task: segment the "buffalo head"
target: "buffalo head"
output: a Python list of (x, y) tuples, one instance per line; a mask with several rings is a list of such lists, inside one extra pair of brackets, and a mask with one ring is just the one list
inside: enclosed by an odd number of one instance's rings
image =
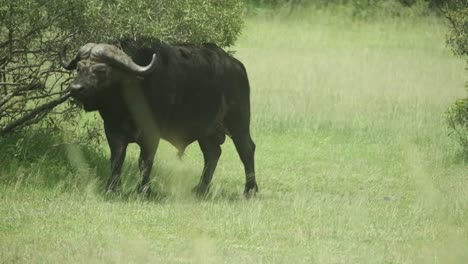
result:
[(77, 75), (70, 85), (70, 92), (71, 96), (83, 104), (84, 108), (88, 111), (97, 110), (98, 103), (103, 96), (108, 92), (112, 92), (112, 87), (119, 86), (119, 84), (127, 79), (140, 76), (151, 73), (156, 65), (156, 54), (153, 55), (152, 60), (148, 66), (140, 66), (134, 63), (128, 55), (118, 48), (114, 46), (106, 44), (102, 44), (88, 43), (80, 48), (76, 55), (71, 61), (67, 62), (65, 58), (65, 47), (60, 51), (60, 62), (63, 68), (70, 70), (77, 70)]

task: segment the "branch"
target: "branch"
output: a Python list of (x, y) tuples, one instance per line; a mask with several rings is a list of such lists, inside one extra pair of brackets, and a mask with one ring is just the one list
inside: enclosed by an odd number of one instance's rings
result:
[(7, 72), (7, 73), (15, 70), (24, 69), (36, 68), (42, 66), (42, 64), (37, 64), (33, 65), (23, 65), (7, 68), (6, 67), (5, 72)]
[(27, 86), (25, 86), (16, 90), (12, 93), (7, 95), (4, 99), (0, 101), (0, 109), (1, 111), (1, 107), (9, 101), (15, 96), (23, 91), (27, 90), (30, 88)]
[(41, 94), (35, 96), (31, 96), (26, 98), (20, 99), (15, 101), (14, 104), (16, 104), (26, 102), (33, 102), (31, 101), (40, 99), (49, 98), (53, 96), (62, 94), (62, 92), (57, 92), (53, 93)]
[(52, 110), (55, 107), (60, 104), (64, 102), (70, 97), (70, 96), (69, 92), (61, 97), (51, 101), (38, 107), (32, 111), (11, 123), (0, 129), (0, 135), (2, 135), (6, 134), (10, 132), (16, 128), (27, 122), (29, 122), (44, 111)]
[(21, 86), (24, 84), (18, 83), (14, 83), (4, 82), (0, 82), (0, 85), (11, 86)]
[(44, 50), (36, 50), (20, 49), (16, 49), (11, 52), (14, 54), (41, 54), (45, 52)]

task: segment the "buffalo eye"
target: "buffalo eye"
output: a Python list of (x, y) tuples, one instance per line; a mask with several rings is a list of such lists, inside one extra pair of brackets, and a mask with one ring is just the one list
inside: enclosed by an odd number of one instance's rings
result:
[(108, 68), (106, 64), (97, 64), (92, 66), (92, 71), (98, 74), (106, 73), (107, 72), (107, 68)]

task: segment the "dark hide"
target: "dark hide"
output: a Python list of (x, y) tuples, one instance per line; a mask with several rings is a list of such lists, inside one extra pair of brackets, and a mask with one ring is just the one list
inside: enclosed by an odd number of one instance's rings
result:
[(192, 45), (170, 45), (156, 41), (148, 41), (122, 40), (120, 44), (124, 52), (138, 65), (148, 65), (152, 60), (152, 55), (156, 54), (156, 65), (150, 74), (143, 76), (109, 64), (105, 68), (99, 58), (89, 59), (81, 59), (77, 64), (81, 71), (71, 85), (72, 96), (83, 103), (87, 111), (98, 110), (104, 121), (105, 131), (111, 151), (112, 174), (107, 187), (110, 192), (119, 188), (121, 168), (125, 158), (126, 148), (129, 143), (137, 143), (141, 149), (139, 164), (141, 174), (143, 178), (139, 190), (146, 193), (150, 192), (149, 177), (159, 140), (164, 139), (176, 147), (181, 155), (188, 145), (197, 140), (204, 157), (204, 167), (200, 182), (195, 189), (198, 193), (205, 193), (208, 189), (221, 152), (221, 145), (225, 140), (225, 134), (231, 136), (245, 169), (246, 182), (244, 194), (248, 197), (255, 194), (258, 189), (255, 178), (254, 161), (255, 145), (250, 136), (250, 107), (249, 84), (246, 71), (242, 63), (214, 44)]

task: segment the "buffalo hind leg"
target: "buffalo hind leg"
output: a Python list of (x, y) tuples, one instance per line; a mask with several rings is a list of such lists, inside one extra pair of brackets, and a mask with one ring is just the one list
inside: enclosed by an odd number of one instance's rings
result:
[(255, 173), (254, 156), (256, 146), (251, 137), (249, 132), (241, 134), (236, 135), (232, 135), (232, 139), (235, 145), (237, 151), (242, 162), (244, 166), (246, 179), (244, 194), (247, 199), (255, 195), (258, 191), (258, 187), (256, 181)]
[(205, 138), (198, 140), (200, 148), (203, 154), (204, 160), (204, 166), (202, 174), (199, 183), (194, 189), (195, 192), (200, 195), (203, 195), (207, 193), (215, 170), (220, 156), (222, 151), (221, 152), (220, 141), (214, 136), (212, 137)]

